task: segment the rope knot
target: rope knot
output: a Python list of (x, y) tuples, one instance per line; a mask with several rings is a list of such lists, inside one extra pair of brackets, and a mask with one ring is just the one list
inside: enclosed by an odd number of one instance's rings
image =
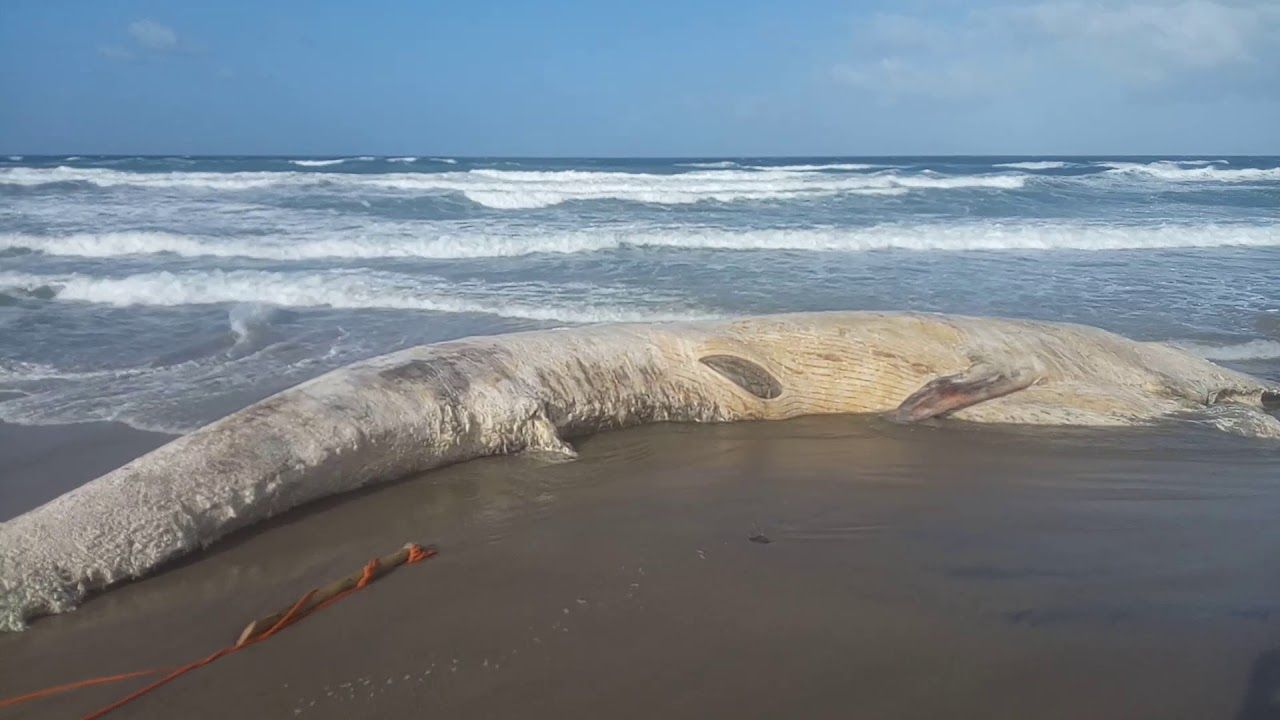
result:
[(429, 546), (425, 548), (415, 543), (412, 543), (407, 546), (408, 552), (406, 563), (409, 564), (416, 563), (431, 558), (438, 554), (437, 549), (433, 546)]

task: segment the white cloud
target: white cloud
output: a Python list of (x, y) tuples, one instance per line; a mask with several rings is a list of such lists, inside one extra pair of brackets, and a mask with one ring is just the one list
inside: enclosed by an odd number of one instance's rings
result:
[(128, 62), (178, 53), (191, 53), (197, 49), (180, 38), (176, 31), (170, 27), (150, 19), (139, 19), (129, 24), (126, 28), (128, 39), (122, 43), (103, 44), (98, 47), (98, 52), (101, 56), (110, 60)]
[(1078, 56), (1095, 58), (1111, 69), (1122, 73), (1134, 80), (1159, 82), (1184, 71), (1207, 71), (1255, 61), (1255, 53), (1280, 26), (1280, 5), (1215, 2), (1207, 0), (1184, 0), (1170, 3), (1049, 2), (1011, 13), (1013, 18), (1023, 20), (1030, 28), (1059, 43), (1063, 49)]
[(876, 14), (858, 28), (851, 58), (832, 67), (833, 78), (890, 100), (913, 96), (937, 99), (983, 97), (1033, 84), (1050, 85), (1069, 80), (1123, 88), (1168, 91), (1180, 88), (1266, 87), (1272, 76), (1280, 73), (1280, 3), (1270, 0), (1048, 0), (1030, 5), (1000, 1), (951, 14)]
[(128, 33), (136, 44), (143, 49), (158, 52), (165, 52), (176, 49), (179, 44), (178, 35), (172, 28), (148, 19), (133, 21), (128, 27)]

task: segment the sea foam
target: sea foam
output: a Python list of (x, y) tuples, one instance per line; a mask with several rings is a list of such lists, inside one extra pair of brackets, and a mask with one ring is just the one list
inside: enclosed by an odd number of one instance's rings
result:
[(325, 159), (298, 159), (288, 161), (292, 164), (303, 167), (321, 167), (344, 164), (350, 162), (369, 162), (377, 159), (372, 156), (357, 156), (351, 157)]
[(1178, 183), (1189, 182), (1237, 183), (1280, 180), (1280, 168), (1234, 168), (1222, 167), (1220, 163), (1205, 161), (1159, 161), (1148, 163), (1116, 162), (1103, 163), (1109, 173), (1143, 177)]
[(1041, 170), (1062, 169), (1075, 164), (1061, 161), (1027, 161), (1025, 162), (998, 163), (993, 166), (997, 167), (1026, 170)]
[[(310, 272), (288, 273), (248, 270), (171, 272), (163, 271), (116, 277), (103, 277), (77, 273), (59, 276), (0, 272), (0, 289), (52, 287), (57, 301), (74, 301), (119, 306), (171, 306), (201, 304), (249, 303), (295, 307), (420, 310), (444, 313), (475, 313), (539, 321), (579, 323), (687, 320), (714, 317), (713, 313), (664, 309), (671, 303), (661, 301), (662, 308), (647, 308), (621, 290), (604, 287), (570, 287), (574, 298), (556, 298), (556, 290), (564, 294), (566, 288), (551, 289), (539, 284), (485, 286), (472, 283), (450, 283), (435, 278), (371, 272)], [(634, 301), (628, 305), (594, 299), (612, 297)]]
[(827, 163), (823, 164), (756, 165), (746, 166), (760, 170), (789, 171), (845, 171), (868, 170), (891, 167), (887, 165), (879, 164), (849, 163)]
[(291, 164), (303, 167), (322, 167), (342, 164), (348, 161), (344, 158), (338, 159), (314, 160), (289, 160)]
[(1178, 343), (1183, 347), (1200, 356), (1210, 360), (1221, 361), (1236, 361), (1263, 360), (1280, 358), (1280, 342), (1272, 340), (1257, 339), (1235, 344), (1214, 345), (1192, 342)]
[(690, 226), (671, 228), (642, 226), (561, 231), (495, 227), (492, 232), (458, 231), (429, 223), (379, 223), (353, 231), (306, 232), (299, 237), (211, 237), (158, 232), (75, 233), (58, 237), (14, 233), (0, 235), (0, 250), (22, 249), (53, 255), (101, 258), (166, 253), (187, 257), (236, 257), (276, 260), (407, 258), (450, 259), (521, 256), (542, 253), (565, 254), (615, 251), (624, 248), (707, 249), (725, 251), (782, 250), (849, 252), (884, 250), (998, 251), (1113, 250), (1238, 246), (1280, 246), (1280, 226), (1233, 224), (1130, 226), (1071, 224), (886, 224), (860, 228), (734, 229)]
[(653, 204), (679, 204), (797, 199), (841, 195), (898, 195), (914, 190), (967, 189), (1014, 190), (1028, 182), (1026, 175), (998, 174), (950, 176), (927, 172), (914, 174), (889, 171), (866, 174), (836, 174), (784, 169), (711, 171), (704, 170), (667, 174), (572, 170), (549, 171), (478, 169), (467, 171), (363, 174), (312, 172), (184, 172), (140, 173), (101, 168), (75, 168), (62, 166), (54, 168), (0, 168), (0, 184), (34, 186), (56, 183), (85, 183), (100, 187), (176, 188), (197, 191), (236, 191), (275, 188), (422, 194), (427, 193), (458, 193), (480, 205), (498, 209), (525, 209), (548, 207), (574, 201), (610, 199)]

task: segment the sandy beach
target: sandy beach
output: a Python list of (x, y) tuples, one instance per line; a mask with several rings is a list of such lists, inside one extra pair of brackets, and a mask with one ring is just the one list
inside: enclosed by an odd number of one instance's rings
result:
[(345, 3), (7, 2), (0, 8), (0, 515), (0, 719), (223, 720), (1280, 720), (1280, 0), (1066, 0), (946, 2)]
[(99, 422), (46, 426), (19, 425), (0, 422), (0, 523), (32, 509), (163, 444), (176, 436), (138, 430), (121, 423)]
[[(1280, 491), (1273, 472), (1280, 455), (1272, 446), (1189, 428), (1113, 431), (975, 427), (900, 427), (869, 419), (832, 417), (718, 426), (660, 425), (579, 440), (580, 460), (564, 463), (533, 455), (484, 459), (309, 506), (231, 538), (155, 577), (102, 594), (71, 614), (40, 619), (26, 633), (0, 636), (0, 696), (85, 677), (185, 662), (231, 642), (244, 624), (408, 541), (438, 544), (438, 558), (400, 570), (277, 637), (183, 678), (119, 712), (119, 718), (692, 717), (1270, 718), (1280, 683), (1280, 579), (1273, 570)], [(5, 444), (29, 446), (24, 467), (72, 486), (98, 471), (75, 463), (105, 463), (159, 439), (135, 437), (111, 446), (114, 456), (35, 450), (36, 440)], [(65, 717), (95, 709), (142, 683), (136, 681), (22, 706), (5, 717)]]

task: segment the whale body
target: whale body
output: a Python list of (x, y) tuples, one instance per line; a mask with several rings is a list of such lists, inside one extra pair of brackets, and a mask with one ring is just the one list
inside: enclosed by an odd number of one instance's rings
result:
[(31, 617), (71, 610), (89, 594), (149, 572), (241, 528), (319, 498), (481, 456), (535, 450), (573, 454), (567, 439), (597, 431), (660, 421), (715, 422), (839, 413), (884, 413), (903, 423), (944, 416), (979, 422), (1109, 426), (1141, 424), (1188, 413), (1224, 429), (1251, 436), (1280, 438), (1280, 422), (1267, 412), (1280, 404), (1280, 388), (1164, 344), (1137, 342), (1094, 328), (1069, 324), (909, 313), (829, 312), (686, 323), (601, 325), (471, 338), (406, 349), (350, 365), (276, 394), (180, 438), (0, 526), (0, 630), (21, 630)]

